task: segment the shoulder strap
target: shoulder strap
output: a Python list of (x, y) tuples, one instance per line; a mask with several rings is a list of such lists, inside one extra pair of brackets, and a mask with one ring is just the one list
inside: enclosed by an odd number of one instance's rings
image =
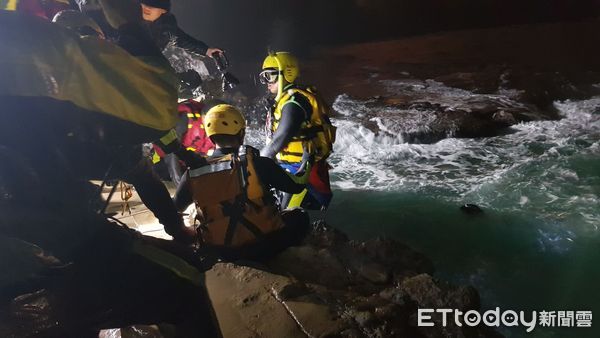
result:
[(231, 155), (227, 155), (209, 162), (208, 164), (201, 167), (194, 169), (189, 170), (189, 177), (197, 177), (202, 176), (208, 174), (220, 172), (233, 169), (233, 163)]
[[(307, 111), (306, 109), (301, 103), (297, 101), (296, 96), (297, 95), (301, 95), (305, 97), (307, 92), (299, 88), (291, 88), (293, 89), (289, 89), (285, 97), (289, 97), (282, 107), (286, 105), (287, 104), (293, 104), (299, 107), (304, 112), (304, 116), (305, 120), (310, 120), (312, 113), (311, 111)], [(305, 99), (308, 101), (310, 106), (310, 103), (308, 98)]]
[(236, 156), (236, 160), (239, 162), (240, 166), (240, 174), (239, 179), (240, 177), (240, 183), (245, 195), (246, 195), (246, 191), (248, 184), (247, 156), (246, 155), (247, 151), (247, 147), (246, 145), (242, 145), (238, 150), (238, 152)]

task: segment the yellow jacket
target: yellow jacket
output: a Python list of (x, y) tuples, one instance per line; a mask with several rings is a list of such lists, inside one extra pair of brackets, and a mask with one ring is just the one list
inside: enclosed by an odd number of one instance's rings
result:
[(144, 60), (134, 57), (119, 47), (107, 41), (91, 37), (80, 38), (76, 33), (45, 20), (11, 11), (0, 11), (0, 96), (45, 97), (70, 102), (86, 110), (103, 113), (145, 127), (161, 131), (167, 131), (174, 127), (177, 121), (177, 79), (172, 69), (166, 60), (162, 58)]

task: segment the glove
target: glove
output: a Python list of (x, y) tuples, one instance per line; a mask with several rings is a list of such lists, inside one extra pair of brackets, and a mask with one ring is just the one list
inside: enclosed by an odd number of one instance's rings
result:
[(191, 70), (191, 69), (184, 72), (181, 72), (176, 74), (184, 88), (190, 88), (194, 89), (201, 85), (202, 83), (202, 79), (200, 75), (194, 70)]
[(206, 159), (200, 155), (192, 151), (185, 149), (182, 146), (180, 150), (173, 152), (179, 159), (185, 163), (188, 168), (195, 169), (201, 167), (207, 164)]

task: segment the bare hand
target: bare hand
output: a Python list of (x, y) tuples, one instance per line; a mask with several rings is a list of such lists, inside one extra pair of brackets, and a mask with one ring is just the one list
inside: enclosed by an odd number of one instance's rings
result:
[(206, 56), (211, 57), (213, 57), (213, 53), (218, 52), (216, 53), (222, 54), (223, 52), (224, 51), (218, 48), (208, 48), (206, 54)]

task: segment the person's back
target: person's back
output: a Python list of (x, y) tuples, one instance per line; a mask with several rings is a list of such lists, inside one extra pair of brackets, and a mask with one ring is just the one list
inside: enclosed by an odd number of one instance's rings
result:
[(207, 134), (218, 148), (207, 160), (208, 164), (188, 172), (189, 188), (198, 213), (197, 218), (199, 225), (198, 233), (204, 246), (216, 249), (227, 258), (260, 258), (274, 253), (299, 242), (308, 229), (308, 216), (300, 209), (280, 213), (274, 197), (270, 191), (271, 187), (294, 193), (300, 192), (305, 188), (301, 178), (294, 180), (271, 159), (260, 156), (259, 151), (251, 146), (243, 145), (245, 122), (240, 112), (230, 105), (217, 105), (206, 114), (205, 125)]

